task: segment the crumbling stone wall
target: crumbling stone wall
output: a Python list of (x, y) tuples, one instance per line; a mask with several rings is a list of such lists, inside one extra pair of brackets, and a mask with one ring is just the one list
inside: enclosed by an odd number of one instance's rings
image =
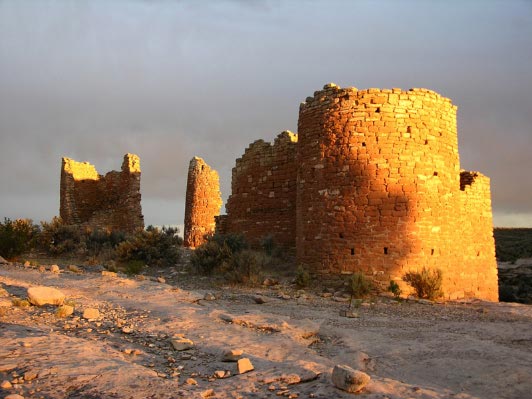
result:
[(475, 172), (460, 172), (456, 124), (456, 108), (449, 100), (427, 89), (371, 89), (341, 88), (331, 83), (301, 104), (299, 118), (297, 209), (297, 260), (319, 273), (333, 273), (362, 271), (384, 286), (394, 279), (406, 289), (400, 278), (406, 272), (426, 267), (442, 269), (444, 277), (443, 288), (448, 298), (469, 296), (497, 300), (497, 276), (492, 229), (491, 203), (488, 179)]
[(253, 246), (259, 244), (261, 239), (270, 236), (276, 244), (286, 248), (295, 248), (295, 221), (297, 165), (296, 161), (297, 145), (297, 135), (289, 131), (285, 131), (278, 135), (273, 144), (259, 140), (251, 144), (245, 151), (244, 155), (236, 161), (236, 165), (232, 171), (232, 192), (226, 204), (227, 217), (223, 221), (225, 231), (229, 233), (243, 233)]
[(184, 246), (194, 248), (205, 242), (205, 236), (214, 233), (215, 227), (215, 219), (219, 214), (222, 203), (219, 185), (219, 177), (217, 172), (209, 167), (202, 158), (195, 157), (190, 161), (188, 173), (185, 211), (184, 232)]
[(82, 227), (108, 229), (129, 232), (144, 228), (144, 221), (141, 208), (140, 179), (141, 172), (139, 156), (132, 154), (125, 154), (120, 172), (114, 171), (108, 172), (105, 176), (99, 175), (95, 167), (87, 162), (78, 162), (69, 158), (62, 158), (60, 189), (60, 215), (65, 224)]

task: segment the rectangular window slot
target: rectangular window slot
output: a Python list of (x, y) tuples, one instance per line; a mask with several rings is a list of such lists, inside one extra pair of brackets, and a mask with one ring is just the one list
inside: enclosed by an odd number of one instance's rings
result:
[(384, 247), (384, 254), (387, 255), (388, 253), (388, 247)]
[(355, 248), (351, 248), (351, 255), (355, 255)]
[(434, 249), (431, 249), (431, 255), (434, 255)]

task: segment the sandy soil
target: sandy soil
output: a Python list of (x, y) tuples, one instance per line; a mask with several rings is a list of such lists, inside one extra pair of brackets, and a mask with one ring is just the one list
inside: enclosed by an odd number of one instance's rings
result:
[[(478, 301), (435, 304), (396, 301), (380, 296), (356, 309), (357, 318), (340, 317), (339, 313), (347, 307), (346, 303), (311, 292), (299, 292), (287, 285), (256, 288), (212, 287), (212, 282), (171, 269), (144, 279), (102, 276), (98, 270), (82, 269), (82, 273), (63, 271), (59, 274), (16, 265), (1, 265), (0, 285), (5, 291), (0, 296), (0, 381), (9, 381), (13, 387), (0, 390), (0, 398), (16, 392), (26, 398), (273, 398), (277, 397), (322, 398), (346, 398), (355, 396), (336, 389), (331, 382), (331, 371), (335, 364), (346, 364), (369, 374), (372, 380), (359, 396), (366, 398), (528, 398), (532, 390), (532, 306)], [(59, 288), (75, 306), (75, 314), (66, 318), (55, 317), (55, 306), (23, 307), (10, 305), (14, 297), (25, 298), (27, 287), (42, 285)], [(237, 374), (235, 363), (222, 362), (222, 353), (230, 349), (242, 349), (256, 369), (244, 374)], [(174, 351), (170, 340), (179, 333), (195, 342), (192, 350)], [(85, 320), (80, 316), (87, 307), (99, 308), (101, 317), (96, 320)], [(226, 379), (214, 377), (216, 371), (228, 371)], [(266, 302), (260, 305), (253, 299), (258, 293)], [(205, 293), (213, 293), (216, 299), (204, 301)], [(166, 282), (157, 281), (156, 275), (164, 275)]]

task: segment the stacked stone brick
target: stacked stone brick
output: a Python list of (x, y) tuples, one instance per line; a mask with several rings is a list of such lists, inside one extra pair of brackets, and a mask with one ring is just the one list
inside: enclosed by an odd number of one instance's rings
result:
[(205, 242), (205, 237), (214, 233), (215, 227), (215, 219), (219, 214), (222, 203), (219, 185), (219, 177), (217, 172), (209, 167), (202, 158), (195, 157), (190, 161), (188, 173), (185, 212), (184, 245), (191, 248), (197, 247)]
[(116, 230), (130, 232), (144, 228), (144, 221), (141, 208), (140, 179), (141, 174), (139, 156), (132, 154), (125, 154), (120, 172), (114, 171), (108, 172), (105, 176), (99, 175), (94, 166), (86, 162), (78, 162), (69, 158), (62, 158), (60, 190), (60, 216), (65, 224), (78, 226), (84, 228)]
[(273, 144), (259, 140), (251, 144), (245, 151), (244, 155), (236, 161), (236, 165), (232, 171), (232, 192), (226, 204), (227, 216), (223, 221), (225, 231), (229, 233), (243, 233), (252, 245), (258, 245), (263, 238), (271, 237), (276, 244), (289, 249), (295, 249), (296, 203), (297, 155), (297, 135), (287, 130), (278, 135)]
[(343, 88), (330, 83), (301, 104), (299, 119), (297, 210), (297, 259), (317, 273), (334, 273), (362, 271), (384, 286), (391, 280), (400, 281), (405, 272), (419, 270), (423, 267), (442, 269), (444, 278), (443, 288), (448, 298), (473, 297), (498, 300), (497, 273), (494, 250), (489, 179), (475, 172), (460, 172), (456, 125), (456, 108), (449, 100), (427, 89), (369, 89)]

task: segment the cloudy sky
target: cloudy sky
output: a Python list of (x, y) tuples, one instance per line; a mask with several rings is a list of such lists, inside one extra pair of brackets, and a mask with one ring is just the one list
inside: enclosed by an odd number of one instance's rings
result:
[(532, 226), (532, 1), (398, 1), (295, 1), (268, 0), (230, 1), (40, 1), (0, 0), (0, 217), (28, 217), (40, 222), (58, 215), (60, 162), (63, 155), (94, 164), (100, 173), (119, 169), (124, 153), (131, 152), (140, 155), (142, 172), (142, 203), (146, 224), (182, 224), (187, 168), (191, 156), (199, 155), (220, 172), (224, 202), (230, 192), (231, 167), (250, 142), (260, 138), (270, 141), (282, 130), (296, 131), (299, 103), (328, 82), (361, 88), (426, 87), (452, 99), (458, 107), (458, 129), (462, 168), (479, 171), (491, 177), (495, 226)]

